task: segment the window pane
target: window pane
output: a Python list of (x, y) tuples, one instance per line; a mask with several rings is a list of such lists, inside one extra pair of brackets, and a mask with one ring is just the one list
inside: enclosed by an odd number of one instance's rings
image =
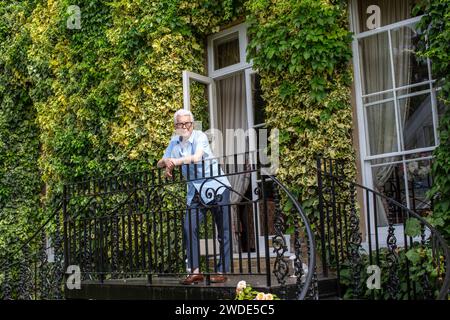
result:
[(231, 34), (215, 40), (213, 42), (214, 70), (217, 70), (240, 62), (239, 47), (239, 39), (238, 32), (236, 32)]
[(428, 160), (415, 160), (406, 162), (406, 167), (409, 195), (410, 205), (410, 209), (414, 211), (422, 216), (428, 216), (431, 212), (431, 201), (427, 198), (426, 194), (432, 185), (431, 168), (432, 160), (430, 159)]
[(406, 19), (411, 18), (411, 12), (415, 2), (418, 1), (410, 0), (358, 0), (359, 32), (364, 32), (369, 30), (367, 26), (367, 21), (373, 14), (371, 10), (368, 14), (367, 11), (369, 6), (374, 5), (378, 6), (380, 9), (380, 27), (388, 25)]
[(428, 68), (426, 59), (417, 57), (416, 55), (419, 36), (414, 30), (413, 26), (406, 26), (404, 27), (398, 28), (391, 31), (394, 68), (396, 81), (396, 87), (404, 86), (429, 80)]
[(392, 79), (391, 66), (389, 54), (389, 49), (388, 36), (387, 32), (384, 32), (361, 39), (359, 43), (360, 45), (361, 67), (361, 82), (363, 94), (368, 94), (383, 91), (388, 89), (392, 89)]
[(255, 73), (251, 75), (252, 95), (253, 112), (254, 118), (254, 125), (261, 124), (265, 122), (265, 102), (262, 97), (262, 91), (260, 81), (261, 79), (259, 75)]
[(418, 148), (422, 148), (432, 146), (435, 144), (433, 123), (431, 99), (430, 94), (420, 95), (398, 100), (401, 120), (401, 124), (403, 128), (403, 132), (404, 146), (405, 150), (410, 150)]
[[(406, 195), (404, 175), (404, 167), (403, 163), (397, 163), (384, 166), (373, 167), (372, 169), (374, 189), (379, 192), (390, 198), (392, 198), (398, 202), (406, 206)], [(380, 197), (376, 197), (377, 219), (377, 226), (387, 226), (389, 222), (396, 223), (401, 223), (403, 220), (404, 212), (398, 207)], [(371, 210), (373, 210), (373, 203), (371, 203)]]
[(368, 136), (367, 139), (370, 149), (370, 155), (373, 155), (387, 153), (398, 151), (395, 115), (394, 102), (387, 102), (387, 103), (370, 106), (365, 108), (366, 112), (368, 130), (367, 132)]

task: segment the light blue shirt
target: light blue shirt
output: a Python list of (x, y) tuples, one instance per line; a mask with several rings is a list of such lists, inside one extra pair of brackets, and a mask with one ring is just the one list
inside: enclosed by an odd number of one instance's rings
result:
[[(208, 203), (214, 200), (214, 195), (222, 194), (227, 188), (231, 186), (226, 176), (222, 176), (224, 175), (222, 168), (219, 175), (219, 163), (213, 156), (208, 139), (205, 133), (194, 129), (192, 133), (187, 141), (181, 142), (180, 136), (177, 135), (173, 137), (165, 151), (163, 158), (180, 158), (191, 155), (194, 155), (199, 148), (203, 148), (203, 162), (197, 162), (196, 167), (193, 163), (189, 165), (189, 175), (186, 164), (182, 166), (182, 173), (185, 179), (189, 180), (187, 187), (187, 205), (190, 205), (196, 190), (200, 195), (204, 203)], [(215, 190), (212, 196), (206, 193), (212, 190)], [(205, 178), (215, 177), (212, 179), (205, 179)], [(203, 173), (203, 163), (205, 167)], [(199, 179), (193, 180), (197, 177)], [(195, 175), (197, 171), (197, 176)]]

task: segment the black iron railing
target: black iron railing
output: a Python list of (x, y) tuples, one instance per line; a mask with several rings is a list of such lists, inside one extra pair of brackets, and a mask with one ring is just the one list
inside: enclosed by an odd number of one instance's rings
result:
[[(29, 253), (15, 255), (6, 259), (0, 269), (1, 295), (3, 299), (53, 299), (62, 298), (67, 287), (65, 273), (74, 267), (80, 270), (81, 285), (87, 281), (103, 283), (111, 280), (137, 278), (146, 279), (150, 285), (157, 276), (159, 281), (165, 277), (177, 277), (181, 279), (192, 271), (188, 269), (194, 262), (186, 253), (187, 237), (192, 237), (191, 229), (194, 221), (198, 223), (199, 242), (188, 241), (200, 251), (196, 263), (210, 285), (210, 276), (224, 271), (229, 275), (238, 275), (245, 279), (254, 276), (263, 276), (268, 287), (279, 286), (282, 298), (286, 293), (288, 282), (292, 285), (291, 277), (296, 277), (295, 287), (297, 299), (318, 299), (314, 238), (308, 220), (299, 204), (286, 187), (262, 166), (258, 157), (259, 152), (248, 153), (215, 159), (206, 159), (198, 163), (176, 167), (169, 178), (165, 177), (165, 168), (101, 178), (90, 178), (65, 185), (60, 205), (51, 217), (27, 243), (41, 243), (32, 246), (28, 245)], [(222, 245), (223, 231), (216, 227), (215, 219), (221, 216), (210, 214), (215, 210), (228, 216), (228, 233), (231, 249), (226, 257)], [(187, 185), (191, 183), (198, 183), (198, 206), (194, 209), (187, 205)], [(224, 193), (211, 188), (212, 180), (231, 195), (229, 204), (218, 201)], [(218, 269), (218, 260), (231, 259), (230, 270)], [(282, 203), (289, 199), (293, 204), (290, 210), (282, 210)], [(230, 185), (220, 185), (225, 177), (230, 181)], [(203, 210), (204, 219), (200, 218)]]
[[(447, 299), (450, 285), (450, 254), (448, 246), (438, 231), (434, 228), (421, 216), (395, 200), (381, 193), (346, 179), (343, 161), (318, 157), (317, 168), (319, 199), (320, 226), (319, 243), (321, 260), (319, 264), (322, 273), (326, 276), (336, 276), (339, 284), (338, 289), (340, 295), (346, 298), (373, 299)], [(379, 287), (376, 280), (378, 276), (379, 281)]]
[[(255, 152), (220, 158), (204, 160), (194, 164), (186, 164), (175, 168), (170, 178), (165, 178), (164, 169), (159, 169), (99, 179), (91, 179), (67, 185), (64, 192), (64, 204), (66, 236), (65, 250), (66, 265), (79, 265), (84, 279), (106, 281), (112, 279), (146, 277), (150, 285), (154, 277), (172, 276), (181, 277), (189, 273), (189, 265), (195, 264), (205, 276), (208, 285), (211, 276), (221, 272), (241, 276), (264, 275), (268, 288), (275, 283), (285, 285), (288, 276), (293, 273), (299, 278), (298, 298), (304, 299), (309, 288), (313, 288), (313, 273), (306, 275), (306, 281), (301, 281), (303, 274), (303, 263), (309, 264), (308, 270), (315, 270), (314, 242), (308, 221), (300, 206), (285, 187), (273, 176), (265, 174)], [(280, 190), (285, 198), (290, 197), (295, 205), (289, 214), (294, 217), (291, 229), (280, 207)], [(192, 183), (197, 183), (197, 205), (194, 209), (186, 204), (187, 193), (186, 186)], [(230, 270), (218, 268), (218, 261), (231, 260)], [(230, 202), (222, 204), (219, 200), (225, 189), (230, 195)], [(225, 231), (216, 227), (216, 219), (227, 221)], [(222, 239), (228, 236), (231, 250), (225, 253)], [(290, 269), (288, 251), (295, 256), (295, 270)], [(284, 234), (287, 229), (295, 230), (290, 244)], [(236, 226), (238, 214), (242, 214), (248, 223)], [(193, 226), (198, 226), (199, 242), (193, 241)], [(193, 246), (197, 246), (198, 257), (193, 256)], [(86, 203), (84, 212), (78, 209), (82, 203)], [(216, 209), (221, 213), (216, 216), (211, 213)], [(225, 185), (224, 178), (231, 182), (231, 186)], [(218, 186), (217, 190), (211, 187), (211, 182)], [(190, 244), (190, 255), (185, 249)]]
[(63, 263), (62, 214), (62, 202), (59, 203), (51, 207), (55, 208), (46, 221), (36, 229), (35, 233), (22, 244), (16, 251), (0, 260), (0, 296), (3, 300), (18, 299), (24, 300), (39, 299), (63, 299), (63, 284), (64, 276)]

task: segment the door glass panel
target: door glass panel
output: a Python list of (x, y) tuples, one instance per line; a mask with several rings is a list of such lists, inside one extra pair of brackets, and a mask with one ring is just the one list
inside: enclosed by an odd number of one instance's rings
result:
[(213, 41), (213, 47), (214, 67), (214, 71), (240, 62), (239, 45), (239, 36), (238, 32), (234, 32), (234, 33), (220, 38)]
[(254, 120), (253, 124), (256, 125), (260, 124), (265, 123), (265, 102), (262, 97), (261, 81), (261, 77), (258, 74), (254, 73), (252, 74), (251, 75), (251, 80), (252, 90), (251, 94), (252, 96), (252, 100)]
[(208, 90), (207, 85), (196, 81), (190, 81), (190, 107), (192, 112), (195, 116), (194, 129), (204, 131), (208, 130), (210, 127), (208, 114), (209, 114)]
[[(217, 98), (218, 120), (218, 128), (222, 133), (224, 144), (224, 155), (231, 155), (245, 152), (247, 147), (247, 142), (248, 138), (242, 135), (247, 131), (248, 126), (246, 104), (246, 92), (244, 72), (238, 72), (226, 78), (217, 81)], [(236, 129), (241, 129), (240, 131)]]

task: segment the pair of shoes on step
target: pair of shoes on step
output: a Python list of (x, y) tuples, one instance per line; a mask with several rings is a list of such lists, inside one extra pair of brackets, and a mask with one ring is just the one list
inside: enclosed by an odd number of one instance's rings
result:
[[(204, 281), (204, 277), (203, 275), (199, 273), (194, 273), (196, 274), (191, 274), (187, 276), (184, 280), (181, 281), (181, 284), (188, 285), (196, 284)], [(219, 274), (210, 277), (210, 281), (213, 283), (223, 283), (227, 281), (227, 277), (221, 274)]]

